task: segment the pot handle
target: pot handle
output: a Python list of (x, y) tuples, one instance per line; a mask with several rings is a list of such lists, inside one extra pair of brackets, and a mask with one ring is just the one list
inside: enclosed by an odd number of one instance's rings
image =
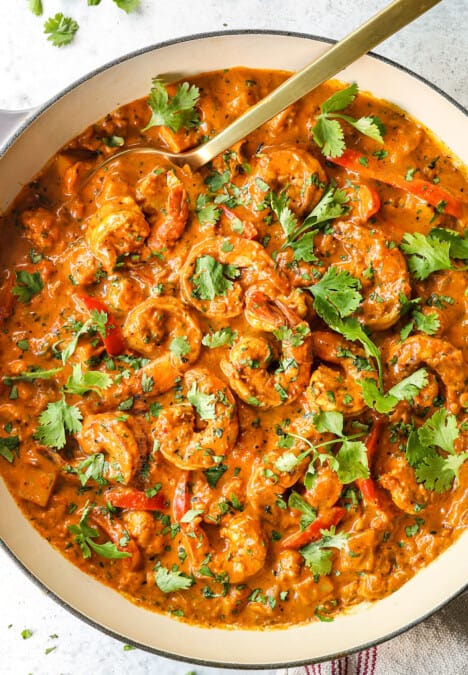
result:
[(8, 138), (35, 109), (19, 110), (6, 110), (0, 109), (0, 146), (6, 142)]

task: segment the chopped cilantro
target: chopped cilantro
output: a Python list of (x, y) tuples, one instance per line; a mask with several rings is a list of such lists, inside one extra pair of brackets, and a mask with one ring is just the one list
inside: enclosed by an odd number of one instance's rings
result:
[(16, 284), (12, 290), (13, 295), (18, 296), (19, 301), (25, 304), (29, 303), (33, 297), (39, 293), (44, 287), (40, 272), (29, 273), (25, 270), (15, 270)]
[(66, 440), (66, 432), (73, 433), (78, 433), (81, 429), (82, 414), (76, 406), (67, 404), (64, 397), (58, 401), (49, 403), (47, 407), (39, 416), (39, 425), (36, 431), (36, 438), (43, 444), (53, 448), (60, 449), (64, 447)]

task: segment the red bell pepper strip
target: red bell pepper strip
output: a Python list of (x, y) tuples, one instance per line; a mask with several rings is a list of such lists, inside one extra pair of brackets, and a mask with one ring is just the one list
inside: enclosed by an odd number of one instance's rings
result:
[(348, 149), (339, 157), (327, 158), (332, 162), (364, 177), (380, 181), (410, 193), (433, 206), (437, 206), (444, 202), (444, 213), (459, 218), (462, 214), (462, 202), (445, 189), (428, 181), (420, 179), (414, 179), (407, 182), (401, 175), (385, 166), (382, 161), (365, 155), (355, 150)]
[(308, 526), (305, 530), (294, 533), (282, 541), (280, 547), (282, 549), (299, 549), (311, 542), (320, 539), (322, 535), (321, 531), (337, 525), (342, 519), (346, 513), (346, 509), (341, 507), (333, 507), (325, 513), (316, 518), (316, 520)]
[(172, 507), (173, 515), (174, 520), (179, 524), (181, 520), (190, 507), (190, 495), (188, 487), (188, 472), (184, 472), (178, 482), (175, 488)]
[(90, 312), (94, 310), (106, 313), (107, 319), (105, 326), (105, 337), (102, 338), (107, 352), (110, 356), (117, 356), (125, 351), (126, 345), (120, 328), (116, 323), (112, 314), (105, 303), (98, 299), (90, 296), (80, 295), (79, 298)]
[(107, 499), (113, 506), (125, 509), (147, 511), (158, 511), (165, 507), (166, 500), (165, 496), (160, 492), (153, 497), (149, 497), (143, 492), (131, 489), (127, 490), (111, 491), (107, 494)]
[[(369, 468), (371, 469), (372, 461), (376, 453), (380, 436), (385, 424), (384, 419), (379, 417), (375, 421), (365, 443), (367, 450), (367, 455)], [(375, 480), (370, 477), (366, 479), (361, 478), (355, 481), (362, 494), (364, 501), (370, 504), (372, 503), (378, 506), (382, 504)]]

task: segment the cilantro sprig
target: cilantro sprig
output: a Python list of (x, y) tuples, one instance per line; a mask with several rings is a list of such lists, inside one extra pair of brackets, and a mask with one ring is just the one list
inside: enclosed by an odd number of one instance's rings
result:
[(34, 296), (41, 292), (44, 286), (41, 276), (39, 272), (30, 273), (25, 270), (15, 270), (16, 285), (12, 288), (12, 294), (17, 296), (20, 302), (24, 304), (28, 304)]
[(275, 214), (282, 228), (286, 238), (282, 248), (290, 247), (293, 251), (295, 261), (313, 262), (317, 261), (313, 245), (315, 235), (332, 220), (344, 214), (348, 211), (347, 203), (349, 198), (345, 191), (337, 188), (335, 183), (331, 181), (320, 200), (300, 225), (297, 218), (290, 208), (286, 192), (276, 193), (270, 190), (265, 200)]
[[(422, 426), (411, 432), (408, 438), (406, 449), (406, 457), (408, 462), (415, 470), (416, 480), (429, 490), (441, 493), (451, 489), (454, 480), (458, 478), (459, 469), (468, 458), (468, 451), (457, 454), (454, 447), (454, 443), (460, 433), (455, 415), (450, 414), (443, 408), (434, 413)], [(446, 453), (441, 455), (440, 449)]]
[(409, 269), (416, 279), (424, 280), (434, 272), (444, 270), (465, 270), (467, 266), (455, 266), (449, 257), (468, 259), (468, 240), (463, 238), (455, 232), (450, 230), (445, 231), (439, 228), (434, 228), (428, 236), (418, 233), (405, 233), (401, 248), (407, 259)]
[[(311, 489), (317, 473), (316, 466), (328, 462), (332, 470), (336, 472), (340, 481), (344, 484), (352, 483), (359, 478), (369, 478), (369, 471), (366, 448), (363, 442), (355, 439), (362, 437), (363, 433), (348, 436), (343, 433), (344, 419), (341, 412), (321, 412), (313, 417), (314, 425), (320, 433), (328, 432), (334, 434), (337, 438), (314, 445), (310, 440), (293, 433), (289, 433), (282, 439), (281, 446), (291, 448), (295, 439), (306, 443), (309, 447), (297, 456), (290, 448), (275, 461), (275, 468), (281, 472), (291, 473), (299, 463), (309, 456), (311, 457), (309, 465), (304, 479), (304, 483), (307, 489)], [(337, 444), (341, 444), (338, 453), (332, 454), (318, 449)]]
[(313, 575), (321, 576), (330, 574), (332, 570), (332, 561), (333, 549), (341, 550), (345, 547), (349, 536), (345, 533), (340, 533), (336, 534), (336, 529), (333, 525), (329, 530), (321, 530), (322, 537), (317, 541), (308, 544), (299, 551), (303, 557), (305, 564), (311, 571)]
[(379, 118), (375, 116), (365, 116), (357, 119), (338, 112), (348, 107), (355, 99), (358, 93), (358, 86), (355, 82), (348, 87), (337, 92), (327, 99), (320, 107), (321, 111), (312, 132), (314, 140), (321, 149), (323, 154), (330, 157), (340, 157), (346, 148), (343, 130), (339, 120), (344, 120), (362, 134), (382, 144), (385, 133), (385, 127)]
[(196, 109), (196, 105), (199, 99), (199, 89), (195, 85), (191, 85), (187, 82), (182, 83), (177, 85), (177, 89), (174, 96), (169, 96), (165, 86), (160, 79), (154, 78), (152, 82), (152, 86), (149, 97), (147, 101), (152, 113), (149, 123), (142, 131), (146, 131), (155, 126), (167, 126), (174, 132), (178, 132), (183, 128), (188, 129), (196, 127), (200, 124), (200, 118)]
[(348, 340), (360, 342), (364, 348), (367, 357), (372, 357), (376, 362), (379, 375), (380, 390), (383, 391), (383, 371), (380, 351), (364, 330), (355, 317), (348, 316), (356, 310), (362, 301), (362, 297), (359, 291), (360, 281), (344, 270), (338, 272), (336, 267), (330, 266), (325, 274), (319, 282), (313, 286), (308, 287), (309, 292), (314, 296), (314, 307), (317, 313), (330, 327)]
[(103, 544), (98, 544), (92, 540), (99, 538), (99, 531), (95, 528), (91, 527), (88, 522), (89, 517), (94, 507), (94, 505), (87, 502), (83, 510), (79, 523), (68, 526), (69, 532), (75, 535), (74, 539), (80, 548), (84, 559), (91, 558), (91, 549), (103, 558), (110, 559), (118, 559), (131, 557), (131, 553), (119, 550), (115, 544), (110, 541)]

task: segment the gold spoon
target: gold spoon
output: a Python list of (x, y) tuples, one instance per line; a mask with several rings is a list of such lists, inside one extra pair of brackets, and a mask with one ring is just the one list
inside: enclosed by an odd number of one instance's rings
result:
[(87, 180), (103, 167), (119, 158), (131, 153), (151, 154), (167, 158), (179, 165), (188, 164), (194, 170), (199, 168), (233, 145), (319, 85), (336, 74), (373, 48), (440, 2), (442, 0), (395, 0), (393, 2), (347, 36), (331, 47), (317, 59), (292, 76), (260, 101), (251, 107), (231, 124), (206, 143), (188, 151), (177, 153), (148, 146), (133, 146), (115, 153), (97, 166), (84, 180)]

